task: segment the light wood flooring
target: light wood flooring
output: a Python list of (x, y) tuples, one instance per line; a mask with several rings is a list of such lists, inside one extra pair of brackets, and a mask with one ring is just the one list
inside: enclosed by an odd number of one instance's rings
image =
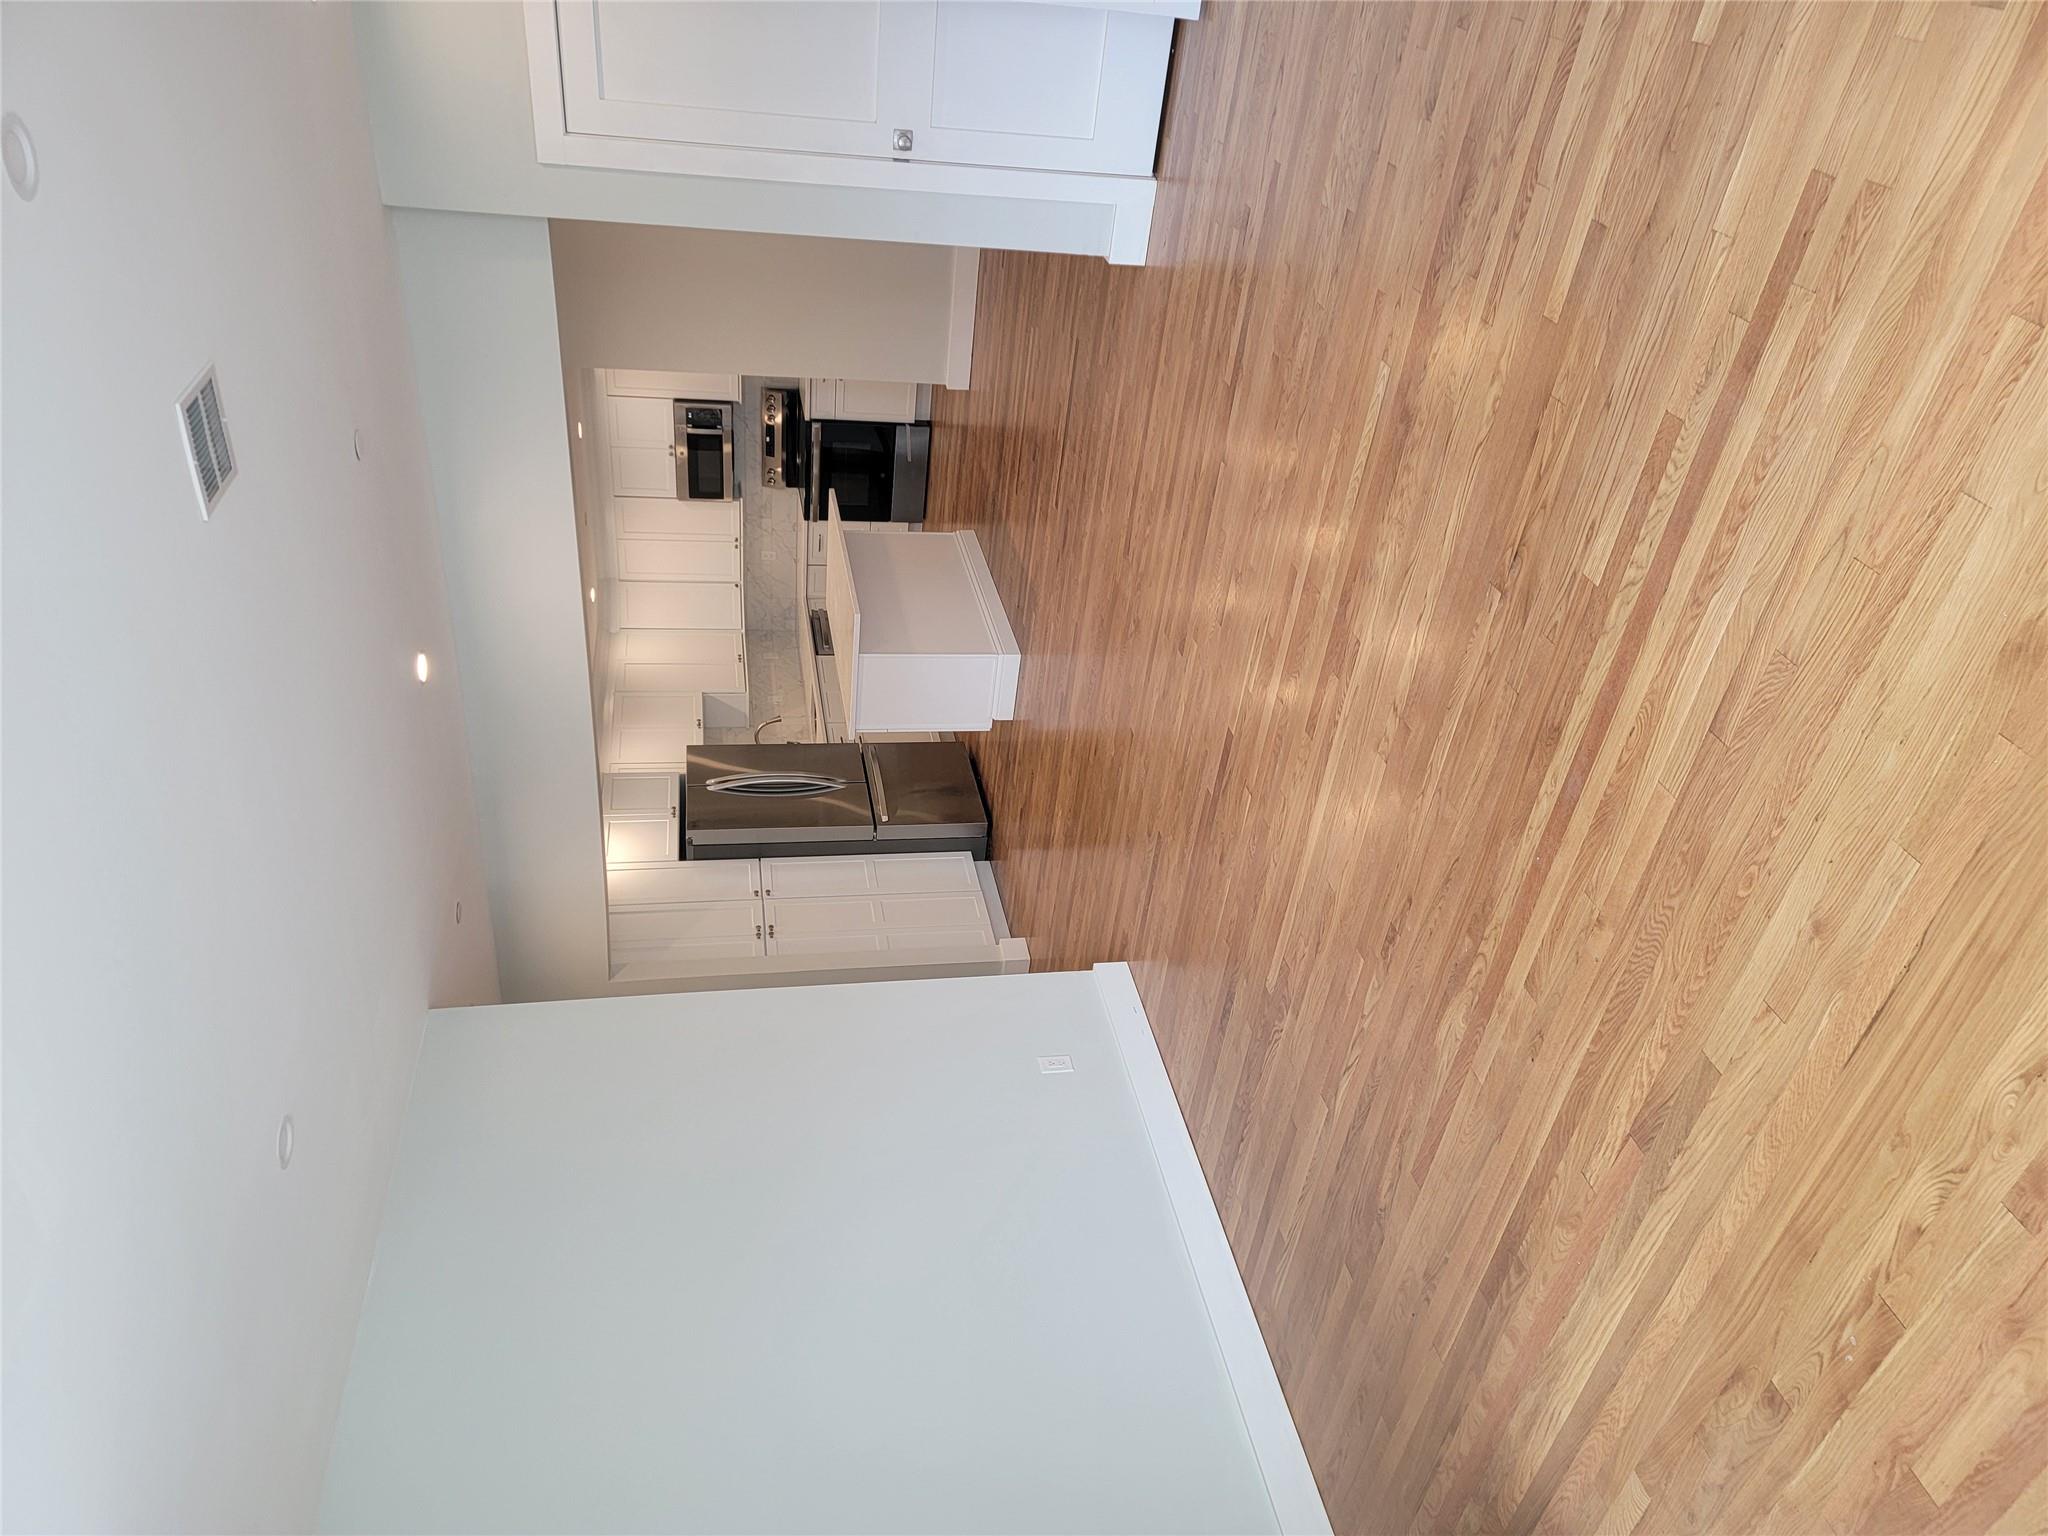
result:
[(1019, 719), (973, 742), (996, 811), (998, 869), (1013, 925), (1050, 966), (1130, 959), (1333, 1518), (1340, 1531), (1975, 1531), (2048, 1526), (2048, 232), (2048, 9), (2021, 4), (1211, 4), (1180, 32), (1150, 267), (991, 251), (982, 261), (972, 389), (940, 399), (933, 524), (978, 529), (1026, 651)]

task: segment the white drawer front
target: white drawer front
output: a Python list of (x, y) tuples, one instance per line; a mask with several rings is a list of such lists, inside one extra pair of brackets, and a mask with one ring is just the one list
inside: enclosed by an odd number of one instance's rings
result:
[(978, 896), (979, 886), (968, 853), (951, 853), (777, 859), (763, 860), (764, 893), (783, 898), (798, 898), (897, 893), (960, 893)]
[(715, 860), (662, 863), (649, 866), (610, 869), (607, 874), (608, 904), (614, 908), (700, 902), (753, 901), (759, 890), (759, 863), (753, 860)]

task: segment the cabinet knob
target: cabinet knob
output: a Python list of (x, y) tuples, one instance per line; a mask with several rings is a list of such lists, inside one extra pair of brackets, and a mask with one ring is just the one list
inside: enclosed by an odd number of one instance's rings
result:
[(761, 924), (756, 924), (754, 927), (755, 936), (758, 941), (763, 937), (763, 930)]
[(906, 153), (912, 151), (914, 144), (914, 136), (912, 130), (905, 128), (899, 128), (894, 131), (892, 138), (892, 146), (895, 152)]

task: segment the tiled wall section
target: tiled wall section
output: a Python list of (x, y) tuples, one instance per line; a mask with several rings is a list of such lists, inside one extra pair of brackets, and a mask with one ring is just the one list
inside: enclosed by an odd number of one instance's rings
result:
[[(798, 550), (803, 534), (800, 492), (762, 486), (760, 397), (763, 387), (796, 386), (796, 380), (747, 376), (743, 380), (735, 447), (736, 471), (742, 484), (750, 727), (707, 730), (708, 738), (730, 742), (750, 740), (757, 730), (763, 742), (804, 739), (808, 717), (797, 645), (799, 597), (796, 587)], [(770, 725), (780, 715), (783, 724)]]

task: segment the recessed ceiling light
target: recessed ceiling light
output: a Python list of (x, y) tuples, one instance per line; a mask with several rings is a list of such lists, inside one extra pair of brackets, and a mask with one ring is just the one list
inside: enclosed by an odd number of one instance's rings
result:
[(430, 664), (428, 656), (424, 653), (418, 653), (415, 658), (414, 667), (415, 674), (419, 682), (423, 684), (427, 682), (430, 674)]
[(576, 434), (578, 439), (582, 440), (584, 433), (583, 423), (579, 420), (576, 424)]
[(588, 600), (591, 604), (595, 604), (597, 597), (597, 589), (593, 586), (588, 589)]

